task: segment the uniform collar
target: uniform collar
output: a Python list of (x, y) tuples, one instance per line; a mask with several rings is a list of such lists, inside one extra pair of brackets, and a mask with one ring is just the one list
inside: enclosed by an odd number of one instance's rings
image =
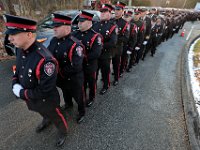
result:
[(36, 50), (37, 50), (37, 46), (36, 41), (34, 42), (33, 43), (27, 50), (22, 50), (24, 54), (28, 55), (30, 53)]
[(93, 27), (89, 28), (88, 30), (80, 32), (83, 34), (87, 34), (92, 28)]
[(119, 18), (115, 18), (116, 22), (117, 21), (123, 18), (121, 17)]
[(69, 38), (71, 34), (69, 34), (63, 37), (58, 39), (58, 41), (64, 41), (68, 38)]
[(101, 23), (108, 23), (108, 20), (102, 20)]

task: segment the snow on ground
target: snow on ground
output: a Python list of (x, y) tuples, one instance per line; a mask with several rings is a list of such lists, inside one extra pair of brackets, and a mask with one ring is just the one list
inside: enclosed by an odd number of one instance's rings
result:
[(189, 70), (191, 85), (194, 98), (196, 107), (197, 107), (198, 112), (200, 115), (200, 84), (195, 75), (196, 70), (197, 71), (200, 71), (200, 68), (196, 68), (193, 63), (193, 58), (194, 54), (193, 50), (196, 44), (200, 39), (200, 38), (196, 40), (190, 47), (188, 57)]

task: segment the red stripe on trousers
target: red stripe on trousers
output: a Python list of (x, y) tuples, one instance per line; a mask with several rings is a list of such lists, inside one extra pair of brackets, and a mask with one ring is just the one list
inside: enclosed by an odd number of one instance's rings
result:
[(59, 109), (57, 108), (56, 107), (56, 111), (61, 118), (61, 119), (63, 122), (66, 128), (67, 130), (68, 128), (68, 126), (66, 121), (64, 117), (61, 113)]

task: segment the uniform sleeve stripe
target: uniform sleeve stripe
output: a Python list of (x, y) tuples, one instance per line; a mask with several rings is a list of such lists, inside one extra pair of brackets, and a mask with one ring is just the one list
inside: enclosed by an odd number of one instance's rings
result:
[(39, 81), (40, 79), (40, 69), (42, 64), (44, 63), (45, 59), (43, 57), (39, 62), (37, 66), (36, 67), (36, 76)]
[(122, 33), (124, 33), (128, 25), (128, 22), (127, 22), (124, 27), (122, 31)]
[(96, 38), (99, 34), (97, 33), (92, 37), (90, 45), (90, 48), (92, 48), (92, 46)]
[(112, 26), (112, 28), (110, 30), (109, 35), (110, 33), (110, 36), (116, 27), (116, 25)]
[(70, 62), (72, 62), (72, 56), (74, 48), (76, 45), (76, 43), (74, 43), (71, 48), (69, 52), (68, 59), (69, 57)]

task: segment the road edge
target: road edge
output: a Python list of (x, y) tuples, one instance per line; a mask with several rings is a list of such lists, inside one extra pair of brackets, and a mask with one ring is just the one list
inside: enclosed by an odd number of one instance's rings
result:
[(189, 49), (192, 43), (200, 37), (200, 35), (197, 36), (189, 40), (184, 46), (181, 51), (181, 64), (180, 69), (181, 87), (181, 95), (183, 106), (185, 119), (186, 125), (186, 129), (188, 133), (188, 137), (191, 150), (200, 150), (200, 140), (199, 142), (200, 136), (200, 122), (199, 115), (195, 106), (195, 104), (191, 86), (189, 71), (188, 61), (187, 61)]

